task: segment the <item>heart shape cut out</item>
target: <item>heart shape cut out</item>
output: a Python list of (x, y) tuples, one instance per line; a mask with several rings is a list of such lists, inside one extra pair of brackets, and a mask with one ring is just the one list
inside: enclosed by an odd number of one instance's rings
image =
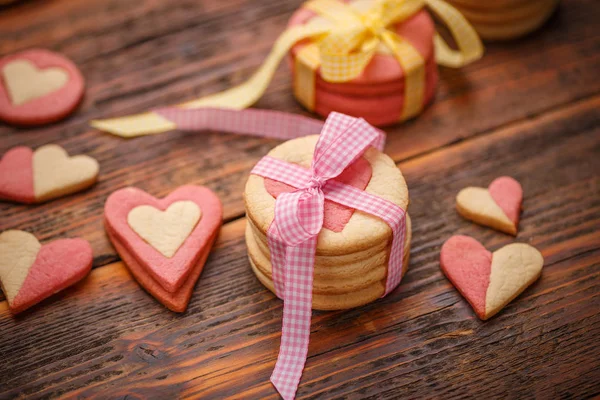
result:
[(90, 272), (93, 258), (90, 244), (82, 239), (60, 239), (41, 245), (35, 236), (27, 232), (16, 230), (9, 230), (0, 234), (0, 280), (10, 308), (13, 313), (19, 313), (52, 295), (74, 284), (82, 279)]
[[(205, 249), (209, 249), (216, 234), (222, 223), (222, 208), (220, 200), (210, 189), (198, 186), (189, 185), (180, 187), (163, 199), (158, 199), (137, 188), (127, 188), (119, 190), (110, 195), (105, 206), (105, 221), (107, 230), (113, 243), (117, 242), (151, 277), (164, 290), (169, 293), (174, 293), (180, 289), (202, 256)], [(142, 206), (148, 206), (161, 211), (166, 211), (174, 202), (194, 202), (201, 213), (201, 217), (189, 234), (171, 257), (167, 257), (141, 237), (129, 224), (128, 217), (135, 208)], [(151, 234), (156, 237), (169, 235), (169, 231), (161, 230)]]
[[(342, 183), (353, 186), (361, 190), (365, 190), (372, 177), (372, 166), (367, 160), (361, 157), (343, 171), (335, 180)], [(329, 200), (325, 200), (324, 207), (324, 216), (323, 227), (335, 232), (341, 232), (349, 221), (355, 210), (352, 208), (339, 204)], [(284, 183), (267, 178), (264, 181), (265, 188), (270, 195), (275, 198), (280, 194), (295, 191), (295, 188)]]
[(491, 227), (498, 230), (509, 234), (516, 235), (518, 228), (519, 218), (523, 196), (523, 191), (521, 186), (518, 181), (510, 177), (504, 176), (496, 179), (490, 184), (488, 188), (470, 187), (461, 190), (458, 194), (456, 200), (456, 206), (457, 210), (462, 216), (479, 224)]
[(64, 149), (57, 145), (46, 145), (39, 148), (34, 152), (26, 147), (17, 147), (10, 150), (0, 159), (0, 198), (27, 203), (42, 202), (76, 192), (95, 184), (99, 171), (98, 162), (93, 158), (83, 155), (70, 157)]
[(471, 305), (479, 318), (485, 320), (493, 316), (521, 293), (540, 276), (544, 262), (543, 258), (540, 252), (532, 246), (522, 243), (515, 243), (507, 245), (492, 253), (476, 240), (468, 236), (456, 235), (447, 240), (442, 247), (440, 255), (440, 266), (446, 276)]
[(151, 206), (145, 205), (139, 206), (133, 209), (128, 215), (128, 224), (134, 231), (148, 243), (166, 257), (171, 258), (190, 234), (200, 219), (202, 212), (196, 203), (189, 201), (178, 201), (169, 205), (165, 211), (161, 211)]
[(32, 100), (43, 97), (59, 90), (65, 86), (69, 80), (69, 73), (65, 70), (59, 67), (53, 67), (41, 69), (37, 68), (31, 61), (24, 59), (17, 59), (5, 64), (2, 69), (3, 79), (12, 104), (18, 106), (25, 104)]

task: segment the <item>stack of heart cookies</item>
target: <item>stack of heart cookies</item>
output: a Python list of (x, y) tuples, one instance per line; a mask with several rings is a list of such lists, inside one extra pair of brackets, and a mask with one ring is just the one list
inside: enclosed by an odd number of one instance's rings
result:
[(479, 0), (446, 0), (460, 10), (473, 26), (482, 38), (490, 40), (506, 40), (523, 36), (539, 28), (552, 14), (558, 5), (559, 0), (501, 0), (484, 2)]
[[(325, 310), (348, 309), (371, 302), (384, 295), (389, 256), (392, 240), (392, 231), (386, 223), (378, 218), (326, 200), (324, 206), (324, 223), (318, 237), (314, 269), (313, 292), (313, 309)], [(251, 174), (245, 188), (244, 197), (247, 217), (246, 240), (251, 268), (261, 282), (273, 292), (272, 269), (267, 238), (267, 232), (274, 218), (275, 200), (280, 193), (294, 191), (292, 187), (280, 182)], [(407, 187), (401, 172), (389, 157), (374, 148), (369, 148), (363, 155), (334, 180), (353, 186), (407, 209), (409, 200)], [(283, 143), (267, 154), (271, 157), (309, 168), (318, 136), (308, 136)], [(410, 221), (407, 217), (404, 249), (403, 272), (407, 271), (411, 233)]]
[[(315, 72), (314, 111), (325, 117), (332, 111), (363, 118), (372, 125), (381, 126), (397, 123), (401, 120), (401, 115), (405, 101), (405, 87), (406, 73), (387, 46), (380, 44), (375, 55), (360, 75), (351, 81), (339, 83), (329, 82), (323, 79), (318, 70)], [(423, 107), (433, 99), (438, 79), (438, 72), (434, 54), (433, 40), (435, 32), (434, 24), (428, 13), (423, 10), (401, 23), (397, 24), (393, 27), (398, 35), (408, 41), (425, 60), (423, 73), (425, 77)], [(300, 8), (291, 18), (288, 25), (293, 26), (305, 24), (316, 19), (324, 19), (307, 8)], [(373, 5), (373, 1), (355, 0), (348, 3), (357, 10), (366, 11)], [(293, 61), (301, 50), (306, 46), (307, 42), (301, 42), (292, 48), (290, 54)], [(298, 94), (303, 92), (295, 89), (294, 94), (303, 105), (306, 101)], [(298, 74), (297, 65), (292, 69), (294, 74)]]

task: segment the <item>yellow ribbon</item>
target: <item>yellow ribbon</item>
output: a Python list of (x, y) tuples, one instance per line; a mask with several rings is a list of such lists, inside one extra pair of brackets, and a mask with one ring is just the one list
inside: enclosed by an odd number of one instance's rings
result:
[[(458, 50), (451, 49), (437, 33), (434, 39), (436, 60), (439, 64), (452, 67), (460, 67), (480, 58), (483, 53), (483, 47), (474, 29), (456, 9), (441, 0), (368, 0), (369, 7), (364, 10), (357, 4), (347, 4), (337, 0), (311, 0), (303, 5), (324, 18), (316, 18), (303, 25), (290, 27), (279, 36), (265, 61), (247, 82), (231, 89), (178, 105), (183, 108), (218, 107), (234, 109), (244, 109), (255, 103), (265, 92), (280, 62), (294, 45), (304, 39), (311, 38), (313, 43), (304, 47), (296, 58), (296, 75), (294, 89), (296, 96), (309, 109), (314, 109), (314, 76), (318, 68), (323, 79), (332, 82), (346, 82), (358, 76), (370, 62), (381, 42), (390, 50), (405, 71), (405, 104), (399, 119), (408, 119), (421, 111), (425, 77), (422, 57), (410, 43), (388, 28), (392, 25), (404, 21), (426, 6), (442, 20), (454, 37)], [(124, 137), (131, 137), (168, 131), (177, 128), (174, 123), (153, 112), (117, 118), (91, 121), (91, 126)]]

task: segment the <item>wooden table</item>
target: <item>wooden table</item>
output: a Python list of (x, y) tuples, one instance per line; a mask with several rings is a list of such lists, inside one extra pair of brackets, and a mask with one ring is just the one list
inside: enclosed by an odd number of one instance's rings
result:
[[(71, 153), (87, 153), (101, 161), (101, 181), (90, 190), (39, 206), (0, 204), (0, 230), (19, 228), (35, 233), (42, 241), (79, 236), (92, 242), (95, 268), (86, 280), (15, 318), (10, 316), (5, 300), (0, 303), (0, 398), (74, 398), (278, 398), (269, 381), (279, 347), (282, 304), (251, 273), (245, 252), (242, 189), (251, 167), (278, 142), (215, 132), (192, 134), (181, 132), (124, 140), (88, 128), (89, 119), (137, 112), (223, 90), (246, 79), (259, 65), (300, 0), (192, 0), (188, 1), (90, 0), (30, 1), (0, 10), (0, 56), (30, 47), (46, 47), (66, 54), (79, 65), (88, 82), (86, 97), (77, 113), (61, 123), (35, 129), (17, 129), (0, 124), (0, 154), (17, 145), (61, 144)], [(388, 129), (387, 153), (399, 164), (409, 184), (413, 230), (411, 268), (399, 288), (386, 298), (357, 309), (341, 312), (314, 312), (309, 356), (298, 394), (299, 398), (584, 398), (600, 394), (600, 30), (600, 8), (595, 0), (569, 0), (540, 32), (517, 42), (489, 45), (484, 59), (460, 71), (443, 69), (435, 104), (415, 121)], [(105, 236), (102, 220), (103, 205), (109, 193), (131, 184), (159, 197), (188, 182), (212, 188), (223, 201), (226, 218), (218, 241), (198, 284), (186, 313), (169, 312), (137, 285)], [(511, 175), (522, 183), (526, 197), (517, 241), (529, 243), (541, 250), (546, 262), (541, 279), (491, 320), (482, 322), (439, 270), (440, 245), (453, 234), (471, 234), (492, 251), (516, 239), (470, 223), (454, 212), (454, 196), (465, 185), (485, 186), (498, 175)], [(257, 107), (310, 115), (292, 99), (288, 69), (283, 66)]]

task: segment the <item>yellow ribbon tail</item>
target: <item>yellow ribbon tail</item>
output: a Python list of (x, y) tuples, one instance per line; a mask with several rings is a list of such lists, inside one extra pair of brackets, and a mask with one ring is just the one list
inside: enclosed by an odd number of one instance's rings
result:
[[(329, 31), (330, 26), (322, 23), (307, 23), (307, 24), (290, 28), (283, 32), (276, 41), (267, 58), (249, 80), (240, 85), (218, 93), (177, 105), (177, 107), (188, 108), (215, 107), (235, 109), (244, 109), (255, 103), (265, 92), (277, 68), (290, 49), (300, 40), (324, 34)], [(132, 137), (165, 132), (177, 128), (174, 123), (153, 112), (148, 112), (140, 114), (117, 118), (94, 120), (89, 123), (93, 127), (123, 137)]]
[(426, 0), (427, 5), (445, 24), (454, 38), (459, 50), (452, 49), (438, 33), (434, 38), (434, 43), (437, 63), (444, 66), (458, 68), (466, 65), (477, 60), (482, 57), (484, 50), (483, 45), (476, 31), (458, 10), (442, 0)]

